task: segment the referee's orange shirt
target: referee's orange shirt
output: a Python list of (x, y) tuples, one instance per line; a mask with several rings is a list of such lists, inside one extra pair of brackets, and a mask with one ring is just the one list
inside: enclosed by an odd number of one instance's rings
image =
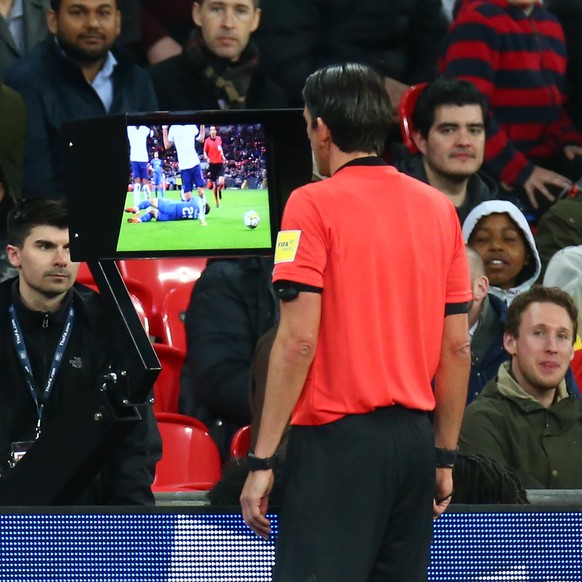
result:
[(397, 404), (408, 408), (429, 411), (435, 407), (431, 383), (439, 362), (446, 304), (468, 302), (472, 297), (468, 266), (459, 222), (454, 206), (441, 192), (386, 165), (352, 164), (342, 167), (331, 178), (296, 189), (288, 200), (277, 240), (273, 281), (288, 280), (322, 288), (322, 309), (317, 349), (303, 389), (292, 415), (291, 423), (295, 425), (319, 425), (334, 421), (348, 414), (366, 413), (378, 408)]

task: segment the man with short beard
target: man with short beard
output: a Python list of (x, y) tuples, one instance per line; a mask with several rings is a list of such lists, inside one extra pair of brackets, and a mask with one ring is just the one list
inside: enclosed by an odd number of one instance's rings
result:
[[(7, 255), (10, 262), (18, 271), (18, 276), (0, 284), (0, 477), (7, 475), (36, 441), (67, 421), (66, 410), (79, 407), (79, 402), (101, 388), (104, 375), (112, 370), (127, 369), (127, 356), (116, 340), (115, 323), (100, 294), (75, 282), (80, 264), (71, 260), (67, 208), (62, 200), (29, 199), (21, 203), (9, 214)], [(126, 433), (116, 435), (115, 446), (102, 454), (102, 466), (70, 495), (68, 502), (77, 505), (150, 505), (155, 502), (151, 489), (156, 462), (161, 458), (161, 441), (151, 406), (148, 402), (137, 406), (141, 420)], [(42, 472), (36, 476), (42, 480)]]
[[(139, 67), (119, 48), (113, 46), (120, 32), (121, 19), (116, 0), (51, 0), (51, 8), (47, 14), (48, 29), (53, 34), (7, 71), (4, 81), (22, 95), (27, 109), (27, 140), (25, 153), (23, 197), (60, 198), (64, 196), (63, 188), (65, 169), (64, 153), (66, 149), (61, 142), (60, 130), (64, 122), (68, 121), (136, 111), (149, 111), (157, 109), (157, 101), (148, 74)], [(96, 159), (102, 153), (95, 152)]]

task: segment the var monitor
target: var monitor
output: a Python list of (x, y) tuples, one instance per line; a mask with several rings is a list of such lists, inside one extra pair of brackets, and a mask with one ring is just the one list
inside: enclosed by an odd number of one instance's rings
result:
[(83, 261), (138, 257), (179, 256), (235, 256), (272, 254), (284, 204), (293, 189), (308, 182), (311, 177), (311, 157), (301, 110), (263, 110), (135, 114), (71, 122), (64, 127), (67, 161), (66, 194), (70, 213), (72, 258)]

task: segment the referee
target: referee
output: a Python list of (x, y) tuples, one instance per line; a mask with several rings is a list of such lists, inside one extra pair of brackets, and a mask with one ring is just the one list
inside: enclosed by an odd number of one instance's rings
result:
[[(452, 470), (465, 401), (470, 365), (467, 314), (471, 293), (466, 255), (455, 208), (443, 194), (387, 165), (381, 158), (393, 114), (381, 76), (361, 65), (345, 64), (322, 69), (309, 77), (304, 88), (306, 129), (320, 173), (330, 178), (294, 190), (286, 206), (276, 248), (273, 284), (281, 303), (280, 323), (270, 358), (264, 406), (255, 450), (249, 454), (249, 474), (240, 498), (245, 522), (262, 537), (269, 537), (268, 500), (273, 483), (272, 458), (289, 418), (291, 426), (285, 464), (285, 478), (273, 581), (280, 582), (414, 582), (426, 579), (433, 520), (447, 508), (452, 491)], [(428, 414), (435, 411), (432, 427)]]

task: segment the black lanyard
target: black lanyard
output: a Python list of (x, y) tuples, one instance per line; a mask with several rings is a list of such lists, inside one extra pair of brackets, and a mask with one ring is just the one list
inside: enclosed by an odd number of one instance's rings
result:
[(53, 388), (56, 376), (71, 333), (74, 317), (74, 309), (72, 305), (70, 306), (61, 336), (58, 342), (48, 376), (45, 388), (42, 394), (42, 402), (39, 402), (38, 396), (35, 388), (37, 383), (34, 378), (30, 361), (27, 352), (22, 332), (16, 316), (14, 305), (10, 305), (9, 309), (12, 332), (15, 347), (19, 356), (19, 360), (24, 370), (26, 381), (37, 410), (37, 421), (35, 438), (39, 438), (42, 418), (45, 404)]

